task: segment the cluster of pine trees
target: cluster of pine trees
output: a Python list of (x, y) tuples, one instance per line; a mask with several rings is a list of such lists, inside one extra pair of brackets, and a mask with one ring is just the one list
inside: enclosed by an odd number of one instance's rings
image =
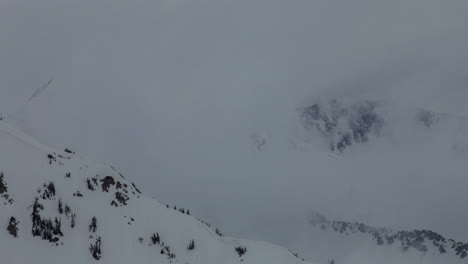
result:
[(41, 198), (45, 200), (49, 199), (53, 199), (51, 198), (55, 197), (56, 191), (55, 186), (53, 182), (50, 182), (46, 184), (43, 184), (43, 190), (39, 189), (38, 192), (41, 193)]
[(16, 238), (18, 237), (18, 227), (19, 221), (17, 221), (15, 217), (12, 216), (9, 221), (9, 223), (7, 227), (7, 232), (8, 230), (9, 234)]
[[(187, 210), (183, 208), (176, 208), (178, 207), (174, 205), (173, 209), (182, 213), (183, 214), (184, 214), (190, 215), (190, 211), (188, 208)], [(170, 208), (169, 204), (166, 204), (166, 208)]]
[(187, 247), (187, 250), (194, 250), (195, 248), (195, 242), (192, 238), (192, 241), (191, 239)]
[(13, 199), (12, 199), (9, 197), (7, 184), (4, 180), (4, 176), (3, 172), (0, 172), (0, 197), (3, 197), (7, 202), (11, 204), (13, 203)]
[(37, 236), (42, 238), (43, 240), (47, 240), (52, 243), (56, 243), (59, 241), (59, 237), (63, 237), (63, 234), (61, 230), (61, 218), (55, 217), (54, 220), (50, 219), (42, 219), (40, 215), (40, 211), (44, 209), (43, 205), (39, 203), (37, 196), (32, 206), (32, 211), (31, 215), (32, 221), (32, 232), (33, 236)]
[(94, 259), (99, 260), (101, 259), (102, 253), (101, 251), (102, 241), (100, 236), (98, 236), (96, 240), (93, 244), (91, 244), (89, 249), (91, 254)]
[(92, 191), (94, 191), (98, 185), (97, 178), (95, 177), (91, 178), (88, 178), (86, 179), (87, 183), (87, 188)]
[(236, 247), (235, 246), (235, 251), (238, 253), (239, 257), (242, 257), (247, 251), (246, 247), (240, 246)]
[(58, 213), (60, 214), (64, 214), (65, 212), (65, 217), (66, 215), (67, 219), (70, 219), (71, 228), (74, 228), (76, 223), (76, 214), (74, 213), (72, 213), (71, 209), (66, 203), (64, 207), (61, 199), (59, 199), (58, 204)]
[[(94, 242), (92, 242), (89, 248), (91, 254), (94, 259), (99, 260), (101, 259), (102, 253), (101, 248), (102, 244), (102, 240), (100, 236), (97, 236)], [(90, 238), (93, 238), (93, 234), (95, 234), (97, 230), (97, 219), (94, 215), (91, 220), (91, 222), (88, 227), (88, 229), (90, 233)]]
[(169, 246), (163, 242), (159, 234), (160, 233), (153, 233), (150, 238), (153, 244), (156, 245), (160, 245), (161, 247), (160, 253), (161, 255), (165, 255), (169, 258), (167, 259), (173, 259), (176, 257), (175, 253), (171, 252), (171, 250), (170, 246)]

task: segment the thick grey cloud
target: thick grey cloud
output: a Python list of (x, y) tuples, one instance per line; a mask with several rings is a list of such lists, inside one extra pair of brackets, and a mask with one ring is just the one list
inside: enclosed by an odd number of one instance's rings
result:
[[(302, 133), (296, 109), (317, 99), (336, 97), (386, 100), (403, 106), (426, 107), (439, 111), (468, 116), (468, 48), (467, 19), (468, 3), (464, 1), (419, 0), (375, 1), (288, 1), (280, 0), (230, 1), (226, 0), (170, 1), (85, 1), (22, 0), (0, 2), (0, 110), (21, 127), (44, 142), (59, 148), (70, 146), (83, 154), (114, 165), (140, 183), (143, 190), (162, 201), (189, 207), (199, 216), (222, 226), (228, 233), (284, 243), (284, 233), (271, 234), (270, 228), (279, 226), (286, 231), (294, 221), (302, 221), (309, 210), (320, 210), (339, 217), (361, 218), (370, 222), (406, 227), (430, 227), (468, 240), (468, 233), (459, 231), (468, 216), (462, 209), (466, 180), (462, 175), (466, 156), (454, 157), (434, 142), (449, 137), (450, 131), (440, 131), (426, 143), (410, 128), (401, 128), (409, 142), (380, 143), (375, 146), (359, 148), (339, 161), (326, 155), (327, 149), (315, 146), (306, 153), (291, 149), (291, 141)], [(252, 151), (250, 138), (253, 133), (267, 134), (269, 144), (264, 153)], [(54, 83), (38, 97), (26, 105), (28, 97), (53, 75)], [(437, 215), (451, 215), (457, 218), (443, 220)]]

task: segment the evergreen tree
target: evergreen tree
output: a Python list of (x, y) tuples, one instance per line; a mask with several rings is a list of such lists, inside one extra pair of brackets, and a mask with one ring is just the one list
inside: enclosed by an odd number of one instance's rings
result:
[(239, 246), (235, 248), (236, 252), (238, 253), (239, 257), (242, 257), (247, 251), (247, 249), (246, 248), (242, 246)]
[(9, 233), (11, 235), (16, 238), (18, 237), (18, 229), (17, 225), (19, 224), (19, 220), (18, 222), (15, 217), (12, 216), (9, 221), (9, 226), (8, 224), (7, 230)]
[(97, 238), (94, 244), (91, 244), (89, 250), (90, 248), (91, 255), (92, 255), (94, 259), (99, 260), (101, 259), (101, 246), (102, 244), (101, 237), (97, 237)]
[(159, 233), (154, 234), (153, 232), (153, 235), (151, 237), (152, 243), (155, 244), (160, 244), (160, 238)]
[(97, 228), (97, 220), (95, 216), (94, 215), (89, 226), (89, 232), (95, 233)]
[(71, 228), (74, 228), (76, 223), (76, 216), (74, 212), (71, 216)]
[(63, 214), (64, 211), (63, 208), (62, 200), (60, 199), (59, 198), (58, 205), (58, 210), (59, 214)]
[(195, 241), (192, 239), (189, 243), (189, 245), (187, 247), (188, 250), (194, 250), (195, 248)]

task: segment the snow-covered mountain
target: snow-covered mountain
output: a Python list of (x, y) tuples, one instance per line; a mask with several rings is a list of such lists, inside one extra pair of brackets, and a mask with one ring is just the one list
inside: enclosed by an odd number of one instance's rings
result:
[[(458, 170), (468, 154), (468, 120), (465, 116), (442, 112), (412, 105), (402, 105), (391, 101), (342, 98), (327, 100), (318, 100), (298, 109), (299, 125), (304, 133), (299, 137), (294, 138), (294, 149), (299, 151), (291, 156), (293, 161), (308, 157), (312, 166), (303, 174), (310, 178), (308, 202), (304, 207), (331, 212), (332, 217), (327, 218), (315, 213), (306, 216), (302, 219), (282, 220), (288, 224), (279, 224), (277, 230), (290, 226), (290, 233), (274, 237), (309, 260), (325, 263), (333, 259), (335, 263), (387, 263), (396, 264), (409, 263), (466, 263), (468, 250), (464, 229), (457, 228), (458, 224), (447, 225), (463, 218), (457, 215), (457, 211), (462, 212), (464, 207), (456, 186), (466, 179)], [(259, 133), (252, 137), (253, 149), (266, 157), (276, 150), (274, 146), (282, 138), (273, 130), (268, 133)], [(411, 219), (413, 215), (428, 211), (427, 219), (436, 218), (441, 219), (437, 224)], [(318, 200), (320, 191), (329, 199), (325, 206)], [(292, 171), (297, 167), (289, 167)]]
[[(317, 250), (327, 251), (331, 255), (327, 258), (333, 258), (339, 263), (344, 263), (343, 259), (352, 263), (359, 259), (365, 259), (370, 260), (372, 254), (374, 259), (381, 259), (378, 263), (465, 263), (468, 256), (468, 243), (454, 240), (431, 230), (399, 230), (383, 227), (376, 227), (368, 225), (364, 223), (354, 221), (332, 220), (314, 211), (307, 219), (311, 227), (305, 231), (310, 235), (321, 240), (321, 245), (316, 241), (311, 254), (317, 254)], [(333, 245), (331, 250), (324, 250), (325, 245)], [(369, 254), (365, 257), (358, 255), (364, 253)]]
[(366, 143), (380, 137), (398, 141), (402, 135), (397, 135), (402, 128), (407, 129), (413, 129), (412, 134), (424, 134), (433, 130), (440, 131), (444, 129), (449, 130), (453, 134), (444, 138), (437, 138), (451, 145), (450, 147), (461, 154), (465, 154), (468, 149), (468, 142), (463, 135), (468, 132), (468, 118), (452, 114), (443, 113), (424, 108), (397, 105), (390, 102), (374, 100), (344, 100), (332, 99), (314, 103), (309, 106), (299, 109), (299, 113), (304, 127), (310, 131), (318, 133), (327, 143), (331, 151), (336, 152), (342, 152), (356, 144), (361, 144)]
[(2, 263), (179, 263), (183, 264), (210, 263), (302, 263), (302, 260), (286, 249), (267, 243), (224, 237), (219, 230), (213, 231), (206, 224), (190, 215), (190, 211), (170, 205), (164, 205), (153, 199), (144, 196), (137, 187), (114, 168), (92, 162), (70, 150), (58, 151), (43, 145), (3, 120), (0, 124), (0, 224), (0, 250)]

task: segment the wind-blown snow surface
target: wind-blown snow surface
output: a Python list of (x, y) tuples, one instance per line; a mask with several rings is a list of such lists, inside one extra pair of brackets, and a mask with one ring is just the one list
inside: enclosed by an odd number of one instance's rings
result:
[[(2, 262), (7, 263), (136, 263), (214, 263), (303, 263), (286, 249), (263, 242), (256, 242), (219, 236), (204, 224), (188, 214), (169, 208), (141, 194), (137, 187), (113, 168), (94, 163), (70, 151), (55, 151), (41, 144), (4, 121), (0, 121), (0, 170), (2, 174), (0, 186), (0, 253)], [(101, 239), (101, 253), (96, 255), (99, 260), (94, 259), (89, 248)], [(236, 251), (236, 247), (245, 247), (246, 251), (241, 257)], [(96, 231), (90, 225), (94, 216), (97, 220)], [(187, 249), (192, 239), (195, 246), (191, 251)], [(48, 218), (53, 220), (51, 226), (44, 225)], [(158, 240), (152, 241), (152, 234), (157, 234)], [(35, 211), (39, 220), (33, 222)], [(61, 223), (58, 229), (55, 219)], [(12, 226), (10, 217), (15, 217)], [(37, 236), (33, 236), (34, 230), (38, 231)]]

